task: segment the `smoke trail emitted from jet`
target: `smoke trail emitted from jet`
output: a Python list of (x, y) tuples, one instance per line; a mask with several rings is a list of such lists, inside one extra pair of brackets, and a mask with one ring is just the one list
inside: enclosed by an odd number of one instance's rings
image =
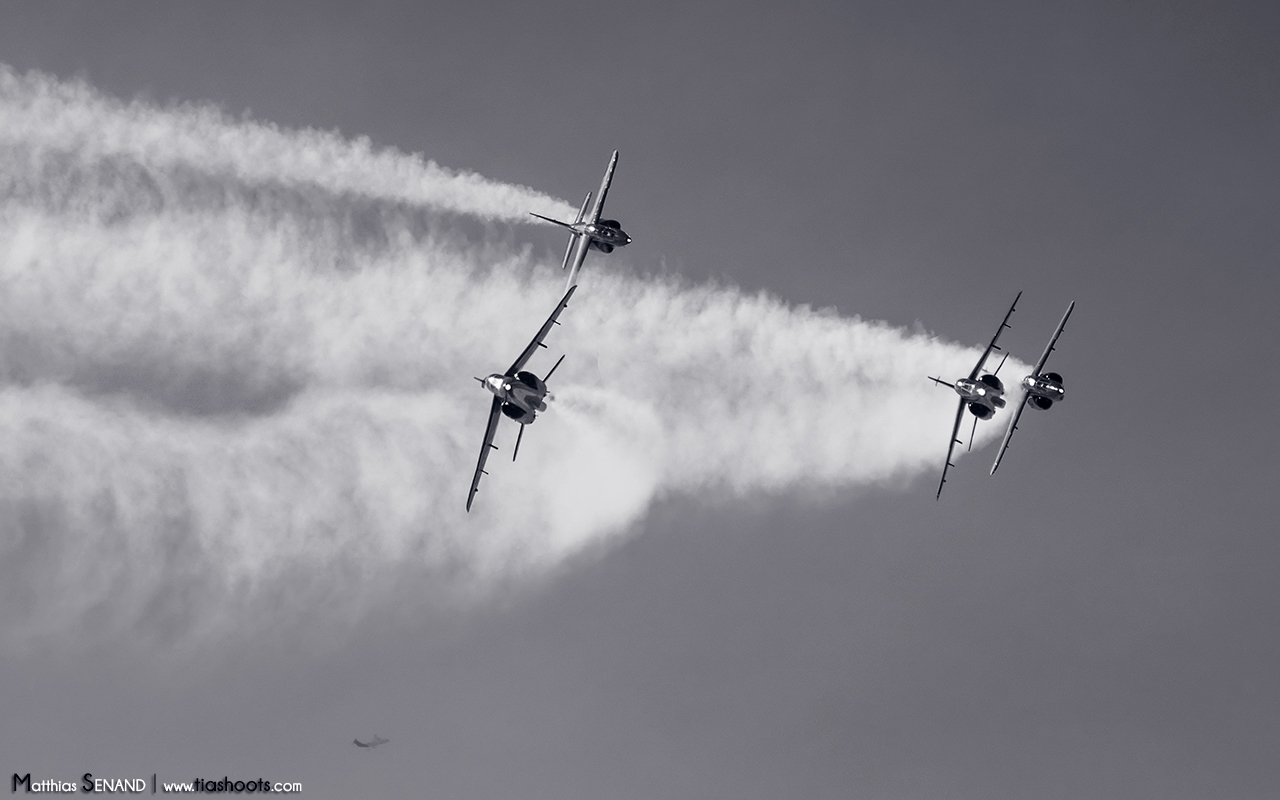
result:
[(345, 140), (336, 134), (314, 130), (284, 131), (268, 123), (233, 121), (214, 106), (185, 106), (161, 109), (140, 102), (124, 103), (97, 92), (81, 82), (62, 82), (36, 74), (21, 76), (0, 64), (0, 102), (4, 109), (4, 125), (0, 129), (0, 146), (39, 165), (44, 158), (72, 157), (78, 164), (142, 168), (154, 174), (183, 167), (205, 176), (251, 184), (314, 189), (333, 194), (348, 193), (428, 206), (489, 219), (527, 221), (529, 210), (549, 209), (547, 215), (572, 216), (577, 208), (530, 189), (494, 182), (474, 174), (452, 172), (422, 158), (374, 148), (368, 139)]
[[(727, 289), (624, 277), (598, 263), (530, 369), (543, 374), (562, 350), (570, 354), (556, 376), (553, 408), (528, 430), (518, 466), (507, 461), (516, 427), (506, 423), (472, 515), (462, 511), (490, 399), (471, 378), (503, 368), (514, 358), (558, 300), (562, 276), (511, 243), (451, 234), (470, 216), (513, 219), (542, 196), (473, 176), (456, 177), (421, 160), (324, 135), (232, 121), (211, 109), (120, 104), (80, 85), (0, 72), (0, 451), (0, 628), (7, 644), (122, 634), (176, 650), (308, 622), (332, 634), (377, 609), (482, 594), (501, 582), (537, 577), (589, 544), (626, 530), (658, 497), (704, 491), (714, 502), (748, 492), (850, 487), (905, 479), (939, 467), (955, 400), (924, 381), (926, 373), (964, 374), (978, 351), (896, 329)], [(998, 434), (999, 420), (980, 427), (980, 438)]]

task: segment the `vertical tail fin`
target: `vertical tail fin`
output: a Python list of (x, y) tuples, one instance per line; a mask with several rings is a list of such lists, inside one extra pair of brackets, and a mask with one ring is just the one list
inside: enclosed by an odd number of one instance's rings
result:
[(580, 223), (585, 219), (592, 196), (592, 192), (588, 192), (578, 213), (575, 219), (575, 224)]

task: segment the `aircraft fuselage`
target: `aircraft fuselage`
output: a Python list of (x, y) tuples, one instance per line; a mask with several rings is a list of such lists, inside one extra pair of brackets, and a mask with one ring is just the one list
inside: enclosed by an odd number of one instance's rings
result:
[(610, 249), (625, 246), (633, 241), (621, 228), (599, 223), (577, 223), (569, 227), (575, 234), (588, 236), (593, 242), (602, 245), (608, 245)]
[(1042, 375), (1040, 376), (1026, 376), (1021, 383), (1028, 394), (1057, 402), (1064, 400), (1065, 392), (1062, 383)]
[(502, 413), (523, 425), (533, 422), (538, 412), (547, 410), (544, 399), (547, 395), (547, 387), (534, 373), (520, 371), (513, 377), (497, 373), (492, 374), (483, 380), (484, 387), (503, 402)]
[(982, 419), (988, 419), (993, 416), (996, 410), (1004, 407), (1006, 403), (1003, 397), (1003, 386), (999, 379), (992, 375), (985, 375), (977, 380), (962, 378), (956, 380), (953, 387), (954, 391), (969, 404), (970, 411), (976, 416)]

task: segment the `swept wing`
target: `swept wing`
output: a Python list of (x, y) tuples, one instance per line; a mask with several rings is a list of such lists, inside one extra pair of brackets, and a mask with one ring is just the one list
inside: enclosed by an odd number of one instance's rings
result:
[(611, 160), (604, 176), (598, 193), (596, 197), (595, 203), (592, 207), (588, 222), (594, 224), (599, 221), (603, 208), (605, 200), (616, 166), (618, 158), (618, 152), (616, 149), (612, 155)]
[(513, 376), (522, 369), (539, 347), (546, 347), (542, 343), (553, 326), (558, 324), (557, 319), (566, 306), (577, 287), (572, 285), (567, 291), (558, 305), (533, 339), (516, 360), (507, 370), (504, 374), (508, 376)]
[[(1015, 432), (1022, 413), (1026, 406), (1029, 396), (1026, 390), (1022, 388), (1020, 402), (1012, 417), (1004, 435), (1001, 446), (991, 469), (991, 475), (997, 470)], [(1074, 301), (1072, 301), (1059, 324), (1046, 348), (1039, 359), (1029, 377), (1038, 378), (1043, 370), (1049, 356), (1054, 349), (1057, 342), (1074, 307)]]
[(1023, 388), (1020, 393), (1020, 401), (1012, 417), (1004, 435), (999, 451), (991, 469), (990, 474), (994, 474), (1001, 462), (1002, 458), (1008, 447), (1013, 434), (1017, 428), (1020, 417), (1027, 404), (1028, 394)]
[(465, 510), (469, 511), (477, 491), (480, 480), (482, 474), (487, 474), (484, 469), (490, 449), (496, 449), (492, 442), (500, 415), (502, 400), (495, 396), (492, 402), (484, 437), (476, 468), (471, 485)]
[(1056, 343), (1064, 329), (1067, 321), (1074, 308), (1074, 301), (1072, 301), (1059, 324), (1046, 348), (1037, 362), (1031, 376), (1038, 377), (1043, 369), (1051, 352), (1055, 349)]
[(960, 443), (957, 437), (965, 409), (967, 403), (961, 398), (950, 438), (946, 460), (935, 500), (939, 499), (946, 480), (947, 469), (953, 465), (950, 461), (955, 444)]
[(1015, 298), (1010, 308), (982, 356), (968, 376), (969, 380), (975, 380), (978, 376), (987, 358), (993, 349), (1001, 349), (997, 346), (997, 342), (1004, 329), (1010, 327), (1007, 323), (1012, 314), (1021, 295), (1021, 290)]

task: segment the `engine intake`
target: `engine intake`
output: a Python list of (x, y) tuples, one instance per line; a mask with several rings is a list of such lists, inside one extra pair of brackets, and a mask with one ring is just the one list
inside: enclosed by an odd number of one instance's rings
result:
[(512, 420), (519, 421), (529, 416), (529, 412), (517, 405), (509, 403), (502, 403), (501, 410), (503, 414)]
[(543, 392), (546, 388), (545, 383), (534, 374), (526, 371), (519, 371), (516, 376), (517, 380), (536, 391)]

